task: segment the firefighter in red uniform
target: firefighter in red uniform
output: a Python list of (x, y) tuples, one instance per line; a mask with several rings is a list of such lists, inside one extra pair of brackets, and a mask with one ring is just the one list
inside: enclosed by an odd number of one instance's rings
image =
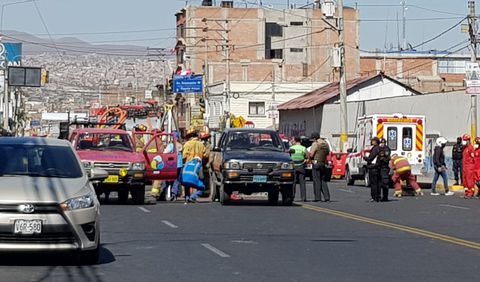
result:
[(462, 138), (465, 148), (463, 152), (463, 183), (465, 190), (465, 198), (472, 198), (474, 194), (474, 190), (476, 178), (475, 167), (475, 150), (473, 146), (470, 141), (471, 141), (471, 137), (465, 133)]
[(475, 181), (474, 196), (478, 197), (479, 196), (480, 180), (480, 137), (476, 137), (475, 142), (476, 147), (474, 153), (474, 158), (475, 176), (476, 176)]

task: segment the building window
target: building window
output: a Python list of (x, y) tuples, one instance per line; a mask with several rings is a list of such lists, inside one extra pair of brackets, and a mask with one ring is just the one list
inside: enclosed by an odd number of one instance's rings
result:
[(283, 27), (280, 25), (276, 23), (266, 23), (266, 37), (282, 37), (283, 35)]
[(281, 49), (269, 49), (271, 50), (266, 50), (266, 59), (283, 59), (283, 50)]
[(438, 73), (443, 74), (464, 74), (465, 72), (466, 66), (466, 62), (468, 62), (464, 60), (446, 59), (439, 59), (438, 62)]
[(303, 48), (290, 48), (290, 52), (295, 53), (299, 53), (303, 52)]
[(293, 26), (303, 26), (303, 22), (297, 21), (293, 21), (295, 22), (290, 22), (290, 25)]
[(306, 63), (302, 63), (303, 71), (303, 77), (308, 77), (308, 64)]
[(249, 102), (249, 115), (265, 115), (265, 102)]

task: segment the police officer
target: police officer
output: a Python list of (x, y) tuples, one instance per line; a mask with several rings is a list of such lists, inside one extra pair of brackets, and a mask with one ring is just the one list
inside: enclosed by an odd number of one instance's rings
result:
[(462, 163), (463, 161), (463, 151), (464, 147), (462, 143), (462, 137), (458, 137), (457, 139), (457, 143), (453, 146), (452, 150), (453, 168), (455, 183), (454, 185), (458, 185), (460, 184), (459, 179), (463, 179), (463, 171), (462, 173), (463, 167)]
[[(377, 136), (371, 139), (371, 143), (372, 147), (369, 155), (364, 157), (365, 161), (367, 161), (367, 167), (369, 175), (370, 184), (371, 190), (371, 201), (379, 202), (381, 199), (381, 191), (384, 186), (383, 182), (382, 173), (383, 164), (386, 157), (386, 151), (385, 147), (380, 147), (380, 140)], [(386, 191), (388, 192), (388, 185)], [(388, 160), (387, 162), (387, 168), (388, 166)]]
[(296, 184), (297, 182), (300, 186), (300, 194), (302, 202), (306, 202), (306, 193), (305, 172), (306, 174), (305, 168), (305, 164), (307, 156), (307, 151), (306, 147), (302, 146), (300, 137), (294, 137), (294, 145), (290, 147), (290, 150), (293, 150), (291, 158), (294, 163)]
[(313, 141), (310, 151), (310, 157), (313, 161), (312, 171), (314, 191), (315, 202), (321, 201), (322, 194), (323, 194), (325, 202), (330, 202), (330, 195), (328, 185), (326, 181), (327, 168), (326, 167), (327, 161), (327, 157), (330, 152), (327, 142), (320, 137), (319, 133), (313, 133), (311, 137), (312, 137)]
[(381, 181), (380, 186), (381, 186), (382, 196), (381, 201), (385, 201), (384, 202), (388, 201), (388, 197), (390, 178), (390, 171), (389, 164), (391, 156), (391, 151), (389, 147), (388, 148), (386, 139), (382, 138), (381, 137), (379, 146), (380, 148), (379, 155), (377, 161), (378, 164), (381, 177)]

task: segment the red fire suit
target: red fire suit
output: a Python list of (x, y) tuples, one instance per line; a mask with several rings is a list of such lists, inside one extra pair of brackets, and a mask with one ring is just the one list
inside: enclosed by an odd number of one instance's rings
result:
[[(476, 177), (475, 155), (475, 151), (474, 146), (470, 144), (465, 147), (463, 154), (463, 184), (465, 188), (465, 197), (473, 197), (474, 193), (474, 189), (477, 176)], [(480, 166), (480, 161), (479, 164)]]
[(407, 159), (403, 157), (393, 156), (390, 162), (390, 168), (394, 169), (395, 173), (392, 177), (393, 184), (396, 191), (401, 191), (402, 189), (401, 181), (403, 180), (407, 182), (417, 193), (421, 191), (420, 187), (416, 181), (416, 177), (411, 173), (411, 167)]

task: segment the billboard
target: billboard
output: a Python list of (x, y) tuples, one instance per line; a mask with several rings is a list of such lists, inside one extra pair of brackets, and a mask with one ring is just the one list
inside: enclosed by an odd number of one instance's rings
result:
[(465, 80), (466, 84), (466, 94), (480, 94), (480, 67), (478, 63), (469, 62), (466, 66)]
[(20, 43), (0, 43), (0, 69), (6, 69), (8, 65), (9, 66), (20, 66), (21, 64), (22, 52), (22, 44)]
[(8, 67), (8, 85), (11, 86), (37, 87), (41, 87), (41, 68), (33, 67)]

